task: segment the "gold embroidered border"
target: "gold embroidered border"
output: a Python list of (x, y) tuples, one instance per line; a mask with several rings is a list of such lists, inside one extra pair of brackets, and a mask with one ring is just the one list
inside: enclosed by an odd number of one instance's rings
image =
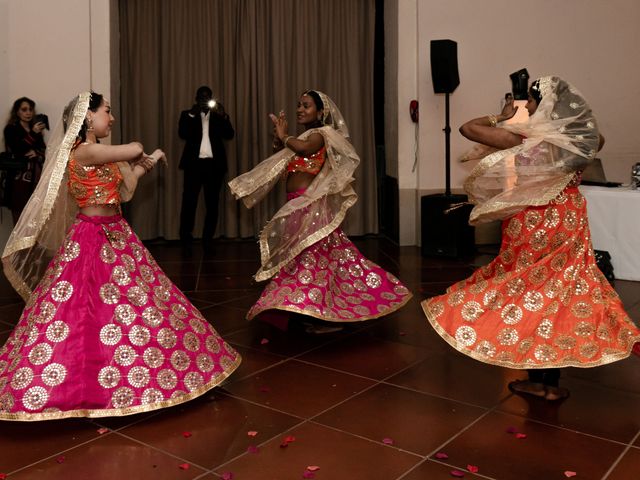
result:
[(247, 320), (251, 320), (264, 311), (271, 310), (279, 310), (297, 313), (307, 316), (312, 317), (331, 322), (340, 323), (353, 323), (375, 319), (388, 315), (402, 308), (413, 296), (413, 295), (410, 291), (403, 300), (402, 302), (383, 312), (373, 315), (355, 318), (356, 319), (346, 319), (327, 316), (311, 311), (291, 306), (286, 306), (282, 305), (265, 307), (258, 310), (252, 315), (248, 313), (246, 317)]
[(219, 385), (225, 380), (235, 371), (242, 361), (242, 358), (238, 352), (236, 359), (229, 370), (224, 372), (223, 376), (212, 381), (193, 391), (188, 394), (176, 398), (139, 406), (133, 407), (106, 409), (88, 409), (64, 411), (35, 413), (6, 413), (0, 412), (0, 420), (15, 421), (31, 421), (54, 420), (69, 418), (85, 417), (90, 418), (113, 417), (126, 416), (170, 407), (184, 403), (200, 396), (215, 387)]
[(428, 305), (429, 300), (423, 300), (421, 303), (424, 313), (431, 325), (440, 336), (453, 348), (463, 354), (483, 363), (514, 369), (533, 369), (556, 368), (570, 367), (585, 368), (590, 368), (608, 364), (628, 358), (631, 355), (634, 343), (640, 342), (640, 335), (635, 336), (635, 342), (629, 342), (628, 350), (619, 354), (602, 356), (599, 360), (591, 362), (579, 362), (567, 361), (536, 363), (518, 363), (506, 361), (495, 360), (479, 354), (467, 348), (459, 346), (459, 342), (452, 336), (438, 323)]

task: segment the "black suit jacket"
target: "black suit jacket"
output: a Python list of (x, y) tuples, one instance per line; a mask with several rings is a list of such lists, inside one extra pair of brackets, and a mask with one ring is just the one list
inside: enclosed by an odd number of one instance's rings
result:
[[(178, 132), (181, 139), (185, 140), (185, 144), (179, 166), (180, 169), (188, 169), (194, 162), (198, 161), (202, 136), (202, 120), (200, 114), (193, 115), (191, 110), (186, 110), (181, 112)], [(209, 127), (209, 136), (214, 158), (218, 161), (222, 161), (226, 167), (226, 155), (223, 140), (228, 140), (233, 138), (235, 133), (227, 114), (222, 115), (210, 110)]]

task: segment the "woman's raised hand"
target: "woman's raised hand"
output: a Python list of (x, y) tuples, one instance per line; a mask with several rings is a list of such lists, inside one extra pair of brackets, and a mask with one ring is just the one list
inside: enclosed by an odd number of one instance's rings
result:
[(274, 125), (274, 131), (275, 135), (281, 140), (288, 135), (288, 123), (284, 111), (281, 110), (278, 116), (273, 114), (269, 114), (269, 116)]
[(517, 113), (518, 107), (514, 105), (514, 101), (513, 96), (508, 96), (505, 101), (505, 104), (499, 116), (499, 121), (503, 121), (507, 120), (511, 118)]

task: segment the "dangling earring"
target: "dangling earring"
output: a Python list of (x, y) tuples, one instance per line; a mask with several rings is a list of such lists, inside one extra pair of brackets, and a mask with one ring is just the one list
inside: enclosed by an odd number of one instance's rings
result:
[(92, 131), (94, 130), (93, 123), (93, 118), (88, 116), (87, 121), (88, 126), (87, 131)]

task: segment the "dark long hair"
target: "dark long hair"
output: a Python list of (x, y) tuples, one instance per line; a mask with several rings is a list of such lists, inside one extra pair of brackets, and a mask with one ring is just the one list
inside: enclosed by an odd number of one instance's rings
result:
[(36, 103), (31, 99), (27, 97), (20, 97), (14, 102), (10, 112), (9, 118), (7, 124), (17, 125), (19, 122), (18, 111), (24, 102), (28, 103), (35, 112)]

